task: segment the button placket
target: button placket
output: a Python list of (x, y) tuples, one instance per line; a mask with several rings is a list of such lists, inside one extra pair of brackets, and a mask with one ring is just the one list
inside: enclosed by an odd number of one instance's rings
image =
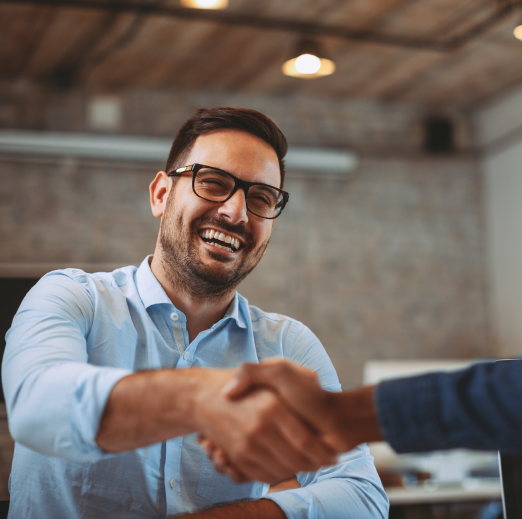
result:
[(181, 477), (181, 452), (183, 448), (183, 437), (179, 437), (172, 440), (167, 441), (164, 464), (164, 477), (167, 505), (167, 516), (177, 515), (183, 512), (183, 504), (179, 497)]
[(180, 317), (179, 313), (174, 312), (170, 314), (172, 328), (175, 344), (181, 356), (186, 348), (184, 335), (182, 327), (182, 323), (179, 321)]

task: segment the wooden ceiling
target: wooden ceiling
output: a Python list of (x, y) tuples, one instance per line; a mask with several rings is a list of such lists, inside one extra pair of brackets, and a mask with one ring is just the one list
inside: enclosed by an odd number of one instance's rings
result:
[[(522, 81), (522, 43), (512, 36), (513, 27), (522, 23), (522, 5), (516, 0), (231, 0), (227, 11), (213, 11), (182, 8), (176, 0), (0, 0), (0, 81), (37, 81), (64, 88), (81, 85), (96, 89), (114, 89), (145, 87), (273, 94), (298, 94), (413, 102), (431, 105), (474, 106)], [(335, 61), (338, 70), (331, 76), (310, 80), (285, 77), (281, 71), (282, 62), (291, 57), (300, 39), (305, 37), (319, 41), (328, 56)]]

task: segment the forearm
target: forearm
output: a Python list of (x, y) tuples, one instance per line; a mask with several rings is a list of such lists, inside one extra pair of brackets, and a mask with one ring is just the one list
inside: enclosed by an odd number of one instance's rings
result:
[(108, 452), (119, 452), (131, 450), (179, 436), (194, 432), (196, 428), (194, 419), (195, 411), (195, 400), (200, 391), (204, 381), (204, 370), (195, 368), (191, 369), (177, 370), (170, 369), (135, 373), (122, 379), (115, 385), (110, 394), (102, 416), (96, 440), (99, 447)]
[(261, 499), (257, 501), (242, 503), (238, 503), (183, 516), (180, 519), (188, 518), (193, 519), (280, 519), (285, 519), (287, 517), (279, 506), (275, 502), (265, 499)]
[(433, 373), (410, 378), (386, 381), (377, 386), (376, 399), (379, 417), (385, 438), (397, 452), (403, 453), (458, 448), (470, 448), (480, 450), (521, 450), (522, 418), (518, 399), (522, 391), (522, 360), (479, 363), (465, 370), (451, 373)]

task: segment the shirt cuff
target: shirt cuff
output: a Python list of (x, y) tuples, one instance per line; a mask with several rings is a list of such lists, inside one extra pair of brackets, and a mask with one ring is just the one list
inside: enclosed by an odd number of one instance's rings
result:
[(301, 488), (294, 490), (289, 490), (267, 494), (262, 498), (272, 500), (282, 509), (288, 519), (324, 519), (323, 514), (312, 494), (305, 489)]
[(381, 430), (386, 440), (398, 453), (415, 452), (425, 452), (444, 448), (446, 443), (443, 432), (442, 420), (440, 414), (440, 373), (435, 373), (414, 377), (385, 381), (377, 385), (374, 394), (376, 408)]
[(99, 448), (96, 442), (96, 438), (105, 406), (112, 389), (117, 382), (133, 372), (123, 369), (88, 366), (79, 374), (72, 392), (71, 413), (71, 442), (75, 451), (80, 454), (83, 460), (93, 462), (105, 457), (113, 456), (113, 453), (108, 453)]

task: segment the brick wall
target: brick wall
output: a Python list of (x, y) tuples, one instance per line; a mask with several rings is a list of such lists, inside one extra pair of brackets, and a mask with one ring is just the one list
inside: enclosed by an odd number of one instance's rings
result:
[[(180, 124), (199, 106), (235, 105), (257, 108), (275, 119), (293, 144), (348, 147), (359, 153), (362, 159), (357, 173), (341, 180), (290, 175), (285, 188), (291, 192), (291, 202), (277, 222), (266, 256), (239, 290), (252, 302), (266, 310), (285, 313), (305, 322), (319, 336), (334, 361), (345, 388), (360, 384), (362, 365), (366, 359), (417, 358), (466, 358), (493, 354), (489, 337), (488, 301), (485, 277), (484, 223), (482, 217), (482, 180), (473, 157), (461, 152), (450, 158), (432, 158), (421, 154), (421, 121), (429, 111), (420, 107), (322, 99), (242, 96), (160, 91), (131, 91), (119, 94), (123, 120), (115, 132), (142, 135), (172, 136)], [(147, 187), (160, 165), (97, 163), (65, 158), (38, 160), (0, 155), (0, 262), (95, 262), (136, 263), (153, 250), (158, 224), (149, 211)], [(68, 131), (92, 131), (86, 119), (87, 108), (95, 93), (78, 90), (67, 92), (48, 91), (29, 85), (0, 85), (0, 127)], [(469, 148), (472, 139), (466, 114), (454, 113), (459, 151)]]

